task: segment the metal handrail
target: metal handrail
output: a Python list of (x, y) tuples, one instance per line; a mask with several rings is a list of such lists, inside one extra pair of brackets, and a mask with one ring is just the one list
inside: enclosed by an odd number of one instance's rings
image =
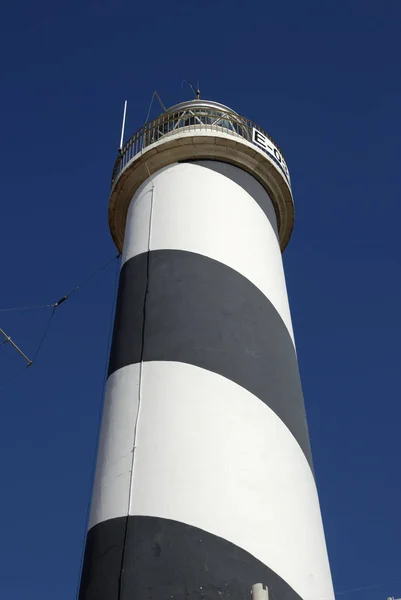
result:
[(129, 138), (120, 151), (114, 165), (112, 176), (112, 187), (121, 172), (125, 169), (129, 162), (146, 148), (159, 140), (175, 133), (179, 130), (192, 131), (215, 131), (240, 137), (251, 142), (254, 128), (260, 132), (273, 143), (285, 161), (281, 151), (271, 136), (250, 120), (230, 111), (216, 108), (193, 106), (174, 112), (166, 112), (143, 126)]

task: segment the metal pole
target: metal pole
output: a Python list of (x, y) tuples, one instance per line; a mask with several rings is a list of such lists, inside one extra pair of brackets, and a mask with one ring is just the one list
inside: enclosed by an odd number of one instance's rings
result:
[(125, 101), (124, 106), (123, 118), (121, 136), (119, 149), (121, 150), (123, 145), (124, 132), (125, 128), (126, 113), (127, 105), (127, 101)]
[(7, 342), (9, 342), (17, 351), (28, 363), (28, 365), (31, 365), (33, 361), (30, 360), (25, 354), (13, 341), (0, 327), (0, 333), (3, 335)]

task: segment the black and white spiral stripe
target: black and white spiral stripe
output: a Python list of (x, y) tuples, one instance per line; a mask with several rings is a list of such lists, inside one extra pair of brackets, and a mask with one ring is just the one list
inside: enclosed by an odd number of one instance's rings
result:
[(314, 476), (307, 427), (274, 210), (266, 191), (250, 175), (231, 165), (209, 161), (173, 164), (153, 175), (136, 193), (129, 208), (94, 492), (79, 600), (246, 599), (254, 582), (266, 583), (272, 600), (333, 598), (333, 592)]

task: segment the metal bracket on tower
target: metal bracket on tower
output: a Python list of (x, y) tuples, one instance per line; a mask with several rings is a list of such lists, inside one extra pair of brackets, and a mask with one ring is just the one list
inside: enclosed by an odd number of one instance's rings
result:
[(0, 334), (2, 334), (3, 335), (5, 339), (4, 343), (10, 343), (21, 356), (27, 361), (29, 367), (33, 364), (33, 361), (29, 359), (26, 355), (15, 343), (11, 338), (11, 337), (6, 334), (3, 329), (0, 328)]
[(261, 583), (257, 583), (252, 586), (252, 600), (269, 600), (268, 587)]

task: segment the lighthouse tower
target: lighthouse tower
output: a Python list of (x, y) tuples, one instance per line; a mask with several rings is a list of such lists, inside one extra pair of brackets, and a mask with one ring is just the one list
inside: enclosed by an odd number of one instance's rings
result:
[(121, 150), (113, 174), (108, 216), (112, 238), (123, 255), (96, 473), (79, 600), (249, 600), (253, 584), (261, 583), (268, 588), (270, 600), (330, 600), (334, 597), (313, 466), (281, 254), (290, 239), (294, 216), (290, 177), (286, 162), (277, 144), (261, 128), (222, 104), (197, 99), (174, 106), (133, 135)]

